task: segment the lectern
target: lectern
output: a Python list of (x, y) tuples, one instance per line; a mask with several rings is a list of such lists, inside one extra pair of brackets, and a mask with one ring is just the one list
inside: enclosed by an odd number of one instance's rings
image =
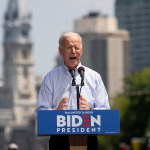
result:
[(38, 136), (42, 136), (61, 135), (69, 135), (70, 149), (71, 150), (87, 150), (87, 136), (90, 135), (94, 135), (119, 134), (120, 132), (120, 115), (119, 110), (39, 110), (38, 113), (37, 128), (37, 132)]

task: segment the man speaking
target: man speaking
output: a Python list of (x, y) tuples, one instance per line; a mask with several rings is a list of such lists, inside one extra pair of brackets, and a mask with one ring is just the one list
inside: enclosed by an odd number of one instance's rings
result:
[[(40, 88), (38, 100), (36, 108), (36, 112), (39, 110), (74, 110), (81, 109), (79, 110), (101, 109), (110, 109), (108, 97), (107, 93), (102, 80), (100, 74), (89, 68), (82, 65), (80, 60), (83, 52), (82, 41), (81, 36), (77, 33), (71, 32), (67, 32), (62, 35), (59, 40), (59, 54), (63, 57), (64, 63), (51, 71), (43, 78), (42, 84)], [(62, 149), (69, 150), (69, 136), (51, 136), (49, 143), (49, 150), (57, 150)], [(88, 141), (87, 150), (98, 150), (98, 144), (96, 136), (88, 136)], [(79, 88), (78, 84), (80, 86), (80, 90)]]

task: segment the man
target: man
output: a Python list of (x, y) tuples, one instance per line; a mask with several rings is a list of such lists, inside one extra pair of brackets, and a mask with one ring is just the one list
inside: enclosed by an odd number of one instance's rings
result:
[[(81, 67), (84, 68), (84, 77), (84, 87), (83, 85), (81, 92), (80, 90), (79, 107), (81, 110), (98, 109), (110, 109), (108, 98), (108, 96), (101, 78), (99, 74), (96, 72), (82, 65), (80, 60), (83, 52), (82, 43), (82, 39), (79, 34), (72, 32), (67, 32), (62, 35), (59, 40), (59, 52), (62, 57), (63, 57), (64, 62), (65, 63), (60, 66), (54, 69), (47, 74), (44, 79), (40, 88), (38, 101), (36, 111), (41, 110), (47, 109), (52, 110), (63, 110), (67, 109), (76, 110), (77, 106), (76, 87), (72, 85), (72, 76), (70, 72), (71, 69), (73, 69), (75, 73), (75, 81), (78, 86), (81, 82), (81, 78), (77, 68)], [(68, 136), (52, 136), (50, 139), (49, 146), (50, 150), (56, 150), (60, 148), (62, 149), (69, 150), (69, 140)], [(88, 139), (88, 150), (96, 150), (98, 149), (97, 138), (96, 136), (89, 136)]]

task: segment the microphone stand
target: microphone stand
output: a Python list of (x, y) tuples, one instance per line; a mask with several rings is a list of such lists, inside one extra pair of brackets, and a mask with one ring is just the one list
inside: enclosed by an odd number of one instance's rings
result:
[(77, 99), (77, 110), (81, 109), (79, 107), (80, 95), (82, 86), (84, 86), (84, 82), (82, 78), (81, 80), (81, 88), (79, 88), (80, 85), (77, 85), (74, 77), (72, 80), (72, 86), (76, 86), (76, 91), (77, 95), (76, 93)]
[[(76, 84), (75, 75), (74, 77), (71, 73), (72, 77), (72, 86), (76, 86), (76, 91), (77, 95), (76, 93), (77, 99), (77, 110), (81, 109), (79, 107), (80, 95), (82, 87), (83, 85), (84, 87), (84, 78), (81, 78), (81, 84), (79, 85)], [(81, 85), (81, 88), (78, 87)]]
[[(87, 135), (77, 135), (73, 136), (75, 135), (71, 135), (69, 136), (70, 148), (72, 150), (74, 150), (79, 148), (80, 150), (80, 148), (84, 150), (87, 150)], [(75, 79), (74, 77), (72, 80), (72, 86), (76, 86), (76, 90), (77, 102), (77, 110), (78, 110), (80, 109), (79, 104), (80, 99), (80, 95), (82, 87), (83, 85), (84, 87), (84, 78), (81, 78), (81, 84), (80, 84), (76, 84)], [(81, 85), (80, 89), (79, 87)]]
[(76, 85), (76, 82), (74, 77), (72, 80), (72, 86), (76, 86), (76, 90), (77, 94), (76, 93), (77, 99), (77, 110), (79, 110), (79, 104), (80, 94), (79, 85)]
[(81, 81), (81, 86), (79, 90), (79, 87), (80, 85), (76, 85), (77, 97), (77, 110), (81, 109), (79, 107), (79, 105), (80, 95), (82, 87), (83, 85), (84, 87), (84, 79), (82, 77)]
[(76, 85), (77, 97), (77, 110), (79, 110), (79, 102), (80, 96), (79, 85)]

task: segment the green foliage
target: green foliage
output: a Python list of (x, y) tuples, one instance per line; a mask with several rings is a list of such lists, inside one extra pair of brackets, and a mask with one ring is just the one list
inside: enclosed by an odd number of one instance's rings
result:
[(125, 80), (126, 86), (127, 89), (125, 89), (129, 92), (130, 91), (134, 91), (132, 92), (136, 91), (137, 93), (137, 89), (139, 91), (150, 90), (150, 69), (145, 69), (144, 71), (136, 73), (133, 75), (129, 77)]
[(99, 149), (102, 150), (114, 150), (119, 149), (119, 143), (118, 145), (119, 141), (119, 135), (109, 135), (105, 136), (98, 136)]
[(131, 138), (134, 137), (140, 137), (144, 136), (148, 123), (150, 115), (150, 73), (150, 69), (146, 69), (142, 72), (139, 72), (129, 77), (125, 80), (125, 86), (126, 84), (125, 93), (124, 95), (127, 99), (129, 104), (123, 117), (122, 119), (121, 117), (121, 127), (124, 134), (122, 140), (123, 140), (129, 143)]
[[(100, 136), (98, 137), (99, 145), (99, 149), (102, 150), (114, 150), (119, 149), (119, 146), (121, 142), (121, 140), (123, 136), (123, 132), (121, 132), (120, 135), (114, 135)], [(126, 110), (127, 109), (129, 104), (128, 105), (128, 100), (122, 95), (118, 95), (117, 97), (111, 100), (112, 101), (114, 102), (111, 104), (111, 108), (114, 109), (119, 109), (120, 111), (120, 118), (124, 118), (124, 117)]]
[(146, 133), (150, 128), (150, 69), (146, 69), (141, 72), (138, 72), (130, 76), (125, 79), (125, 87), (124, 92), (120, 95), (116, 96), (116, 97), (110, 101), (114, 101), (112, 103), (111, 109), (120, 109), (120, 122), (121, 130), (120, 135), (103, 136), (99, 137), (99, 149), (104, 150), (108, 149), (110, 150), (114, 150), (119, 149), (119, 147), (120, 143), (124, 142), (128, 144), (130, 144), (131, 138), (134, 137), (144, 137)]

